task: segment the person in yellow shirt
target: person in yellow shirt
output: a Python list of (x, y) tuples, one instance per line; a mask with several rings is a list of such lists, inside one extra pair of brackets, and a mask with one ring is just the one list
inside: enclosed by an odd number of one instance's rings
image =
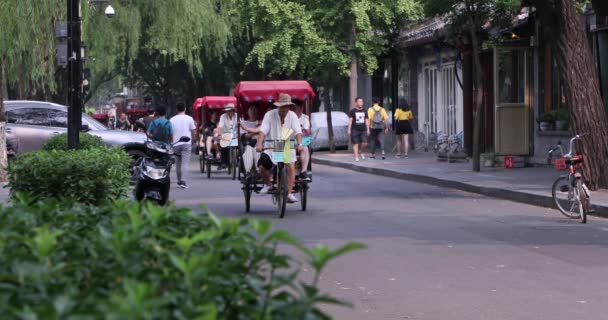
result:
[(388, 114), (384, 108), (380, 106), (380, 98), (372, 98), (373, 106), (368, 109), (370, 140), (371, 149), (370, 150), (371, 153), (370, 158), (374, 160), (376, 151), (380, 145), (382, 155), (382, 159), (385, 159), (385, 136), (388, 132), (389, 128), (388, 123)]
[[(411, 124), (412, 119), (413, 121), (413, 113), (404, 98), (399, 101), (399, 105), (394, 115), (395, 125), (396, 123), (397, 148), (397, 152), (396, 157), (403, 157), (408, 158), (409, 148), (409, 135), (414, 133)], [(401, 143), (403, 143), (403, 149), (404, 153), (401, 153)]]

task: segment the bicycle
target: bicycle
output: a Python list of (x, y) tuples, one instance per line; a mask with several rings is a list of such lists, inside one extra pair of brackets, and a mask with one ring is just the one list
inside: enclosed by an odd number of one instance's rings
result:
[(552, 189), (552, 198), (557, 207), (562, 214), (571, 219), (580, 219), (580, 223), (586, 223), (587, 217), (587, 213), (591, 213), (590, 204), (590, 192), (583, 180), (583, 176), (579, 169), (583, 167), (584, 159), (584, 155), (572, 155), (575, 141), (580, 140), (585, 134), (574, 136), (570, 141), (569, 152), (564, 154), (562, 146), (560, 141), (557, 146), (549, 151), (549, 155), (548, 162), (550, 163), (552, 155), (555, 151), (559, 150), (563, 154), (561, 158), (555, 160), (555, 168), (559, 171), (568, 170), (568, 174), (560, 176), (553, 184)]

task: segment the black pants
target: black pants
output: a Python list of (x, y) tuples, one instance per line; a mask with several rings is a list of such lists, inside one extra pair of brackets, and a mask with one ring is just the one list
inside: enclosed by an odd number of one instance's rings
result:
[(376, 150), (379, 146), (380, 150), (380, 151), (384, 152), (385, 142), (385, 134), (383, 129), (371, 129), (370, 132), (370, 151), (373, 156), (376, 152)]

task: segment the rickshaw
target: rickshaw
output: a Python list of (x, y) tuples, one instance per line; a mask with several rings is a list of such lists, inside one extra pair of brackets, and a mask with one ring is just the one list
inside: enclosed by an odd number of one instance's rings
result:
[[(266, 112), (273, 109), (273, 103), (278, 97), (281, 92), (291, 95), (292, 99), (302, 102), (304, 108), (303, 113), (310, 117), (312, 100), (315, 96), (314, 90), (307, 81), (242, 81), (235, 87), (234, 93), (238, 100), (238, 108), (243, 116), (241, 119), (247, 120), (247, 110), (251, 104), (257, 105), (261, 121)], [(264, 150), (273, 149), (271, 153), (274, 165), (273, 172), (274, 177), (272, 197), (273, 203), (277, 205), (277, 211), (280, 218), (284, 217), (287, 199), (287, 178), (283, 160), (285, 151), (295, 147), (294, 140), (264, 140)], [(245, 200), (245, 211), (250, 213), (250, 205), (252, 193), (259, 193), (264, 184), (259, 178), (257, 171), (257, 161), (259, 154), (255, 157), (253, 167), (247, 168), (244, 162), (245, 153), (243, 139), (239, 139), (239, 145), (242, 156), (240, 163), (241, 170), (239, 175)], [(297, 176), (293, 191), (300, 194), (301, 211), (307, 211), (307, 199), (310, 181), (301, 179)], [(311, 151), (310, 145), (312, 141), (312, 136), (302, 136), (302, 144)], [(311, 160), (306, 171), (311, 172)], [(289, 148), (285, 150), (285, 144), (290, 144)], [(301, 171), (296, 167), (297, 172)], [(241, 130), (238, 135), (241, 136)]]
[[(205, 125), (211, 118), (211, 111), (223, 113), (224, 108), (229, 104), (237, 105), (237, 98), (230, 96), (207, 96), (196, 99), (193, 105), (193, 110), (198, 136), (197, 146), (199, 157), (199, 164), (201, 173), (206, 174), (207, 178), (211, 178), (212, 166), (217, 166), (218, 170), (222, 167), (222, 162), (219, 157), (213, 158), (208, 157), (206, 145), (207, 138), (203, 132)], [(229, 175), (235, 180), (237, 176), (239, 165), (238, 140), (236, 137), (228, 137), (229, 141), (219, 141), (223, 147), (229, 148), (229, 157), (227, 169)], [(239, 117), (237, 108), (237, 119)]]

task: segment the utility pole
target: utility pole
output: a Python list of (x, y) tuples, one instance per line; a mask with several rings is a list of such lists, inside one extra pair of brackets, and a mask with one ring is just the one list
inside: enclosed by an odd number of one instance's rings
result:
[(80, 0), (67, 0), (67, 5), (68, 13), (67, 17), (68, 23), (68, 111), (68, 149), (79, 149), (79, 133), (81, 129), (82, 115), (83, 108), (82, 105), (82, 81), (81, 32)]

